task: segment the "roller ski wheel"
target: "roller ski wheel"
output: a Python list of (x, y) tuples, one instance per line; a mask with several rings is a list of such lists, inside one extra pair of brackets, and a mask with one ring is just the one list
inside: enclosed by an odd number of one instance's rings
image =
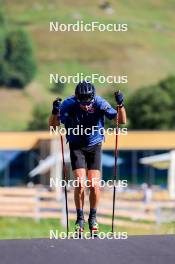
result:
[(92, 218), (88, 219), (90, 233), (91, 235), (91, 237), (98, 237), (99, 230), (99, 226), (96, 220), (96, 218)]
[(75, 234), (77, 238), (82, 238), (83, 237), (84, 229), (84, 219), (77, 219), (76, 223), (75, 224)]

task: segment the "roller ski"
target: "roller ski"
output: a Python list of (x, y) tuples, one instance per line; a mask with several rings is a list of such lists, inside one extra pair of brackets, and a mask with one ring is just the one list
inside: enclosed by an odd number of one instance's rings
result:
[(84, 230), (84, 226), (85, 220), (84, 222), (84, 217), (78, 217), (76, 222), (75, 225), (75, 237), (78, 238), (83, 238)]
[(88, 219), (90, 234), (92, 238), (94, 238), (98, 237), (99, 230), (99, 226), (97, 222), (96, 217), (91, 217)]

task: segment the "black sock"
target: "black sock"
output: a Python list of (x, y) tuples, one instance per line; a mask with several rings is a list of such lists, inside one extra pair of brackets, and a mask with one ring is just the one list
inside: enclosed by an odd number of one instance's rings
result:
[(91, 208), (90, 211), (89, 218), (96, 217), (96, 213), (97, 209), (95, 208)]
[(83, 209), (77, 209), (77, 218), (83, 218), (84, 216)]

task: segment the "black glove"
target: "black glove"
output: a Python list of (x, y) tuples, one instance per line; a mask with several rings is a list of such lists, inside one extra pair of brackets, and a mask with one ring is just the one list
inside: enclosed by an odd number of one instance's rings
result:
[(114, 93), (115, 96), (115, 99), (118, 105), (123, 105), (124, 100), (124, 96), (120, 91), (120, 90)]
[(59, 112), (61, 104), (62, 99), (58, 97), (59, 98), (55, 98), (57, 99), (53, 101), (53, 105), (52, 112), (53, 115), (57, 115)]

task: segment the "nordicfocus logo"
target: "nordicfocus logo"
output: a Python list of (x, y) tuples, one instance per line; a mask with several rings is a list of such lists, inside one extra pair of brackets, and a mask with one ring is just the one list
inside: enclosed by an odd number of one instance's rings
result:
[(66, 24), (65, 23), (61, 23), (58, 21), (55, 22), (51, 21), (50, 20), (49, 27), (50, 32), (72, 32), (70, 31), (77, 32), (93, 32), (97, 31), (102, 32), (108, 31), (106, 32), (124, 32), (128, 31), (128, 24), (120, 23), (109, 23), (107, 24), (101, 23), (98, 21), (93, 21), (89, 23), (84, 23), (84, 21), (82, 20), (78, 20), (74, 23), (70, 23)]
[(97, 134), (97, 133), (102, 136), (109, 135), (125, 135), (125, 137), (128, 133), (128, 132), (127, 128), (117, 128), (119, 129), (114, 128), (110, 128), (104, 129), (106, 128), (99, 128), (98, 126), (86, 127), (85, 129), (83, 125), (77, 125), (76, 127), (72, 128), (71, 127), (66, 129), (65, 127), (56, 126), (56, 128), (55, 128), (52, 126), (50, 126), (50, 135), (54, 135), (53, 134), (57, 135), (61, 134), (63, 136), (67, 135), (68, 136), (72, 135), (77, 136), (88, 136)]
[(82, 186), (80, 187), (85, 187), (87, 188), (92, 187), (96, 187), (105, 188), (103, 187), (113, 188), (113, 186), (114, 186), (119, 189), (128, 187), (128, 183), (127, 180), (117, 180), (119, 181), (113, 180), (109, 180), (105, 181), (101, 179), (95, 178), (90, 179), (92, 180), (85, 179), (85, 180), (80, 179), (70, 180), (63, 180), (65, 179), (59, 180), (61, 179), (51, 177), (50, 180), (50, 188), (64, 188), (65, 186), (69, 188), (73, 187), (76, 188)]
[(60, 232), (57, 230), (49, 230), (49, 238), (52, 239), (96, 239), (96, 237), (98, 237), (98, 239), (122, 239), (124, 240), (128, 238), (128, 236), (127, 232), (112, 232), (114, 233), (109, 232), (105, 233), (106, 232), (99, 232), (98, 235), (96, 236), (92, 234), (89, 232), (83, 232), (83, 235), (78, 237), (77, 232), (69, 232), (67, 237), (67, 233), (65, 232)]
[(98, 73), (94, 73), (90, 75), (85, 75), (82, 73), (77, 73), (74, 75), (70, 75), (66, 76), (64, 75), (60, 75), (57, 73), (50, 73), (49, 76), (50, 85), (51, 84), (57, 83), (56, 84), (60, 83), (65, 84), (65, 83), (69, 84), (73, 83), (74, 84), (78, 84), (78, 83), (83, 81), (83, 80), (87, 82), (93, 83), (97, 82), (101, 84), (106, 84), (104, 83), (113, 84), (124, 84), (128, 83), (128, 79), (127, 75), (117, 75), (119, 76), (111, 75), (105, 76)]

